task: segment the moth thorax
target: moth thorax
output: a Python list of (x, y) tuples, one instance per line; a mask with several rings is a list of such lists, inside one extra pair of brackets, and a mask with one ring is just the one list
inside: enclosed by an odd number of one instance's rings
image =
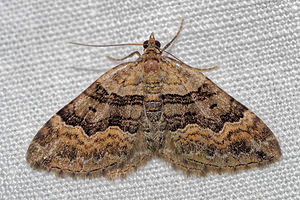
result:
[(144, 71), (146, 74), (151, 73), (159, 73), (159, 62), (155, 59), (148, 59), (144, 64)]
[(157, 60), (152, 59), (147, 61), (144, 64), (144, 75), (145, 83), (144, 81), (145, 98), (145, 102), (146, 114), (148, 118), (151, 122), (160, 121), (161, 111), (162, 102), (161, 97), (161, 85), (159, 69), (159, 64)]

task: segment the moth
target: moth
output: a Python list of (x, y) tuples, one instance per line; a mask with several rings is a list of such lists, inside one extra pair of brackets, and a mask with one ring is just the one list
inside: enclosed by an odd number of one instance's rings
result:
[(189, 174), (205, 175), (209, 172), (229, 172), (256, 167), (263, 167), (280, 159), (282, 154), (278, 141), (269, 128), (252, 112), (221, 89), (200, 72), (205, 70), (190, 67), (175, 57), (173, 58), (163, 55), (167, 49), (178, 36), (183, 26), (183, 19), (181, 25), (175, 37), (163, 48), (152, 32), (149, 39), (143, 43), (144, 51), (142, 55), (136, 51), (122, 59), (113, 60), (123, 60), (134, 55), (138, 55), (138, 59), (133, 62), (126, 62), (115, 67), (104, 74), (82, 93), (59, 111), (40, 129), (30, 144), (26, 156), (27, 161), (32, 168), (56, 172), (60, 176), (68, 175), (76, 177), (97, 177), (101, 176), (111, 179), (126, 176), (155, 156), (168, 162), (177, 169), (180, 169)]

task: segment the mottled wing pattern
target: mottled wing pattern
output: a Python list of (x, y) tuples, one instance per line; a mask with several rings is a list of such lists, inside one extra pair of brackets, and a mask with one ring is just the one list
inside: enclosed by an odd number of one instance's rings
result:
[(165, 135), (165, 143), (159, 153), (160, 156), (172, 163), (175, 168), (180, 168), (187, 172), (199, 174), (203, 175), (210, 171), (223, 172), (249, 168), (259, 166), (264, 166), (281, 158), (281, 151), (277, 140), (274, 135), (266, 125), (253, 113), (222, 90), (201, 73), (199, 70), (192, 68), (171, 58), (165, 58), (165, 63), (161, 69), (163, 83), (162, 84), (163, 113), (166, 121)]
[(145, 114), (143, 108), (142, 70), (137, 67), (137, 62), (131, 62), (122, 64), (109, 71), (102, 76), (81, 94), (52, 117), (41, 129), (34, 138), (29, 147), (26, 157), (29, 164), (34, 168), (57, 172), (60, 175), (69, 174), (75, 176), (105, 176), (110, 178), (126, 176), (128, 172), (132, 171), (151, 157), (151, 153), (145, 147), (145, 141), (141, 124), (145, 119)]

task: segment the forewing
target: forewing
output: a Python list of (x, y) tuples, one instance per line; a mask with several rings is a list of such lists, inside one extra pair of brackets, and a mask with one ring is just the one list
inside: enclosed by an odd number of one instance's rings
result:
[(188, 172), (200, 174), (205, 174), (210, 171), (224, 172), (260, 166), (264, 166), (277, 160), (281, 157), (281, 151), (277, 140), (274, 135), (266, 125), (252, 112), (243, 105), (231, 97), (212, 82), (198, 70), (190, 67), (167, 57), (164, 71), (163, 96), (163, 111), (166, 122), (166, 137), (164, 148), (160, 150), (160, 155), (176, 167)]
[(119, 65), (102, 76), (81, 94), (52, 117), (41, 129), (34, 138), (29, 147), (27, 153), (26, 158), (29, 164), (35, 168), (51, 171), (55, 171), (59, 174), (68, 174), (76, 176), (84, 176), (88, 175), (97, 176), (105, 176), (109, 178), (123, 177), (150, 158), (151, 154), (145, 147), (141, 124), (145, 117), (143, 109), (143, 101), (144, 97), (141, 91), (142, 83), (141, 74), (136, 62), (132, 62)]

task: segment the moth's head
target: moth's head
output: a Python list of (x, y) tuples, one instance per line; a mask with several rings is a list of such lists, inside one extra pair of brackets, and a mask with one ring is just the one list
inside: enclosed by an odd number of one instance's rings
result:
[(152, 49), (150, 50), (156, 49), (160, 50), (160, 46), (161, 46), (160, 42), (157, 40), (155, 40), (154, 33), (151, 33), (150, 38), (149, 36), (149, 40), (146, 40), (143, 44), (144, 50), (149, 49), (149, 50)]

